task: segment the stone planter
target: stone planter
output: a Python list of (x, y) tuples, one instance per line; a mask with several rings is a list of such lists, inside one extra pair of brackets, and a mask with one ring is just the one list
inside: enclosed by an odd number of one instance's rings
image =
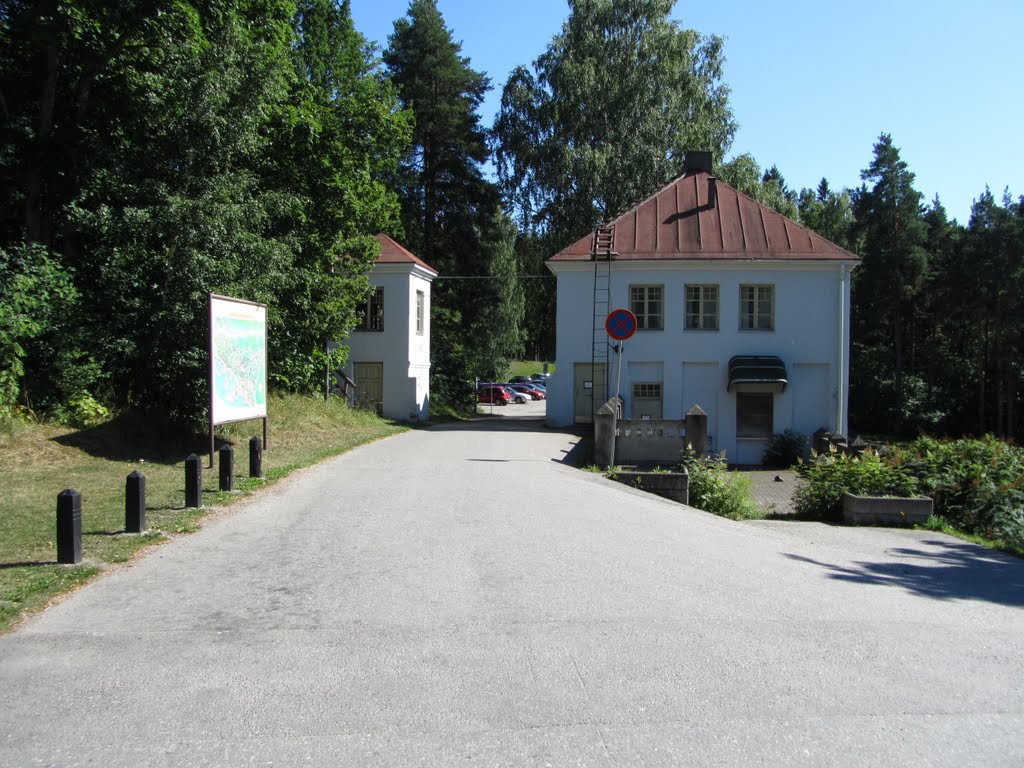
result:
[(683, 504), (688, 504), (688, 472), (655, 472), (633, 471), (620, 471), (613, 474), (613, 479), (631, 486)]
[(851, 524), (872, 524), (896, 526), (923, 523), (933, 514), (933, 499), (925, 497), (917, 498), (860, 496), (844, 492), (843, 499), (843, 517), (845, 522)]

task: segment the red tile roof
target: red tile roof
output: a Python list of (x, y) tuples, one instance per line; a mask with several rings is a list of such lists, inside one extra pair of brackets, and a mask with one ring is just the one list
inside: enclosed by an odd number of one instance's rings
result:
[[(612, 221), (615, 226), (613, 248), (616, 260), (733, 260), (737, 259), (766, 260), (858, 260), (857, 256), (717, 179), (717, 201), (714, 207), (708, 205), (710, 174), (703, 170), (684, 174)], [(594, 250), (595, 236), (592, 232), (548, 259), (554, 262), (589, 261)]]
[(436, 275), (439, 273), (421, 259), (412, 253), (388, 236), (382, 233), (375, 236), (381, 246), (381, 251), (376, 261), (377, 264), (388, 263), (414, 263)]

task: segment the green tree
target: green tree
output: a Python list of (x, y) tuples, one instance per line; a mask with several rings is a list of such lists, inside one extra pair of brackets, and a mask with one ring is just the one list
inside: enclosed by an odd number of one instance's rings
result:
[(363, 36), (354, 29), (348, 0), (300, 0), (295, 17), (294, 76), (288, 100), (273, 123), (271, 163), (267, 174), (277, 196), (290, 201), (278, 228), (296, 240), (294, 262), (276, 291), (279, 310), (271, 339), (271, 354), (290, 363), (276, 368), (275, 381), (290, 388), (308, 388), (322, 375), (325, 341), (345, 338), (353, 325), (356, 306), (364, 299), (369, 286), (366, 277), (380, 248), (373, 235), (399, 226), (399, 198), (386, 184), (411, 141), (412, 114), (400, 109), (396, 92)]
[(797, 196), (786, 184), (784, 177), (774, 165), (762, 174), (759, 164), (749, 153), (745, 153), (725, 162), (716, 164), (716, 173), (721, 179), (734, 188), (786, 216), (795, 220), (798, 215)]
[[(392, 170), (408, 136), (408, 124), (362, 37), (353, 30), (347, 4), (282, 0), (198, 0), (167, 4), (140, 0), (116, 6), (94, 0), (37, 0), (9, 4), (0, 18), (1, 171), (3, 176), (0, 246), (15, 254), (22, 243), (39, 244), (73, 281), (79, 304), (75, 334), (39, 332), (25, 345), (24, 370), (34, 403), (60, 404), (72, 385), (102, 392), (112, 403), (162, 408), (183, 420), (200, 421), (206, 399), (206, 293), (212, 291), (265, 302), (269, 307), (272, 382), (302, 389), (321, 377), (324, 341), (344, 334), (375, 251), (371, 235), (397, 221), (397, 204), (380, 179)], [(76, 362), (74, 382), (57, 380), (69, 359)]]
[[(922, 215), (921, 194), (913, 187), (914, 177), (888, 134), (882, 134), (874, 147), (874, 159), (861, 175), (872, 187), (863, 184), (853, 195), (857, 234), (862, 240), (862, 264), (854, 273), (852, 308), (853, 347), (851, 408), (858, 416), (874, 420), (875, 425), (895, 425), (899, 430), (907, 427), (908, 417), (904, 379), (908, 369), (913, 369), (919, 301), (923, 290), (928, 266), (928, 256), (925, 246), (927, 231)], [(892, 395), (881, 396), (887, 388)]]
[(930, 256), (925, 288), (919, 302), (921, 317), (918, 330), (918, 358), (924, 399), (927, 404), (923, 419), (919, 416), (917, 425), (935, 433), (941, 432), (961, 434), (974, 428), (968, 424), (969, 403), (973, 400), (978, 373), (976, 369), (974, 317), (966, 302), (969, 298), (963, 279), (963, 227), (949, 217), (937, 195), (922, 216), (927, 230), (925, 249)]
[(970, 425), (980, 433), (990, 430), (1000, 435), (1019, 435), (1019, 396), (1022, 384), (1022, 351), (1024, 340), (1024, 197), (1015, 201), (1006, 191), (1000, 205), (987, 189), (973, 204), (969, 224), (963, 236), (957, 281), (960, 289), (957, 296), (970, 329), (973, 349), (968, 348), (966, 357), (972, 361), (976, 389), (974, 417)]
[(482, 164), (490, 155), (477, 110), (490, 84), (485, 75), (472, 69), (445, 24), (434, 0), (412, 0), (406, 16), (396, 21), (384, 58), (402, 102), (415, 115), (412, 148), (400, 165), (396, 183), (402, 200), (402, 217), (408, 245), (443, 275), (435, 284), (432, 344), (432, 390), (436, 398), (452, 404), (467, 404), (472, 394), (468, 383), (475, 377), (492, 378), (503, 374), (512, 356), (519, 351), (523, 296), (515, 259), (515, 229), (502, 213), (497, 188), (483, 177)]
[(851, 251), (855, 251), (856, 247), (852, 240), (853, 216), (851, 196), (846, 189), (835, 192), (823, 177), (816, 190), (803, 189), (798, 197), (798, 218), (801, 223), (829, 240)]
[(504, 87), (501, 108), (495, 123), (496, 159), (500, 184), (525, 229), (550, 235), (548, 247), (554, 251), (587, 233), (603, 220), (634, 203), (680, 173), (686, 150), (708, 150), (721, 159), (731, 143), (736, 127), (728, 101), (728, 89), (722, 82), (722, 38), (701, 36), (669, 18), (675, 0), (570, 0), (570, 17), (530, 70), (522, 66), (513, 71)]

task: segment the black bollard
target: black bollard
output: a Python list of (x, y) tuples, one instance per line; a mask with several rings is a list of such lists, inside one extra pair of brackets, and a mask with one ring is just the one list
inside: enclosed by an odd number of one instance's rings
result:
[(145, 512), (146, 482), (145, 476), (138, 471), (134, 471), (126, 477), (125, 508), (125, 530), (129, 533), (142, 533), (146, 528)]
[(185, 461), (185, 473), (186, 477), (185, 484), (186, 507), (197, 508), (202, 507), (202, 470), (200, 457), (192, 453)]
[(76, 564), (82, 561), (82, 504), (81, 495), (77, 490), (67, 489), (58, 494), (57, 507), (57, 557), (58, 563), (67, 564)]
[(263, 445), (259, 436), (253, 436), (249, 442), (249, 476), (252, 478), (260, 478), (263, 476), (262, 465)]
[(233, 446), (226, 444), (220, 448), (218, 452), (219, 474), (219, 490), (228, 492), (233, 491), (234, 464), (233, 459), (234, 453)]

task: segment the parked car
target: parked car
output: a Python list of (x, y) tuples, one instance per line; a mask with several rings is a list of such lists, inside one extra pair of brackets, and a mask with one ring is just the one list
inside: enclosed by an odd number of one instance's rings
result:
[(526, 383), (530, 381), (530, 378), (525, 376), (515, 376), (510, 379), (510, 383)]
[(478, 388), (478, 403), (496, 405), (506, 405), (512, 402), (512, 397), (506, 389), (500, 386), (493, 385), (483, 386)]
[(517, 383), (509, 385), (511, 389), (529, 395), (534, 400), (542, 400), (546, 399), (546, 394), (543, 388), (536, 387), (531, 384)]
[(512, 399), (512, 401), (518, 404), (523, 404), (534, 399), (533, 397), (527, 392), (516, 389), (517, 385), (506, 383), (502, 383), (500, 386), (508, 392)]
[(542, 373), (538, 372), (531, 375), (530, 378), (531, 381), (537, 381), (544, 382), (550, 377), (551, 373)]

